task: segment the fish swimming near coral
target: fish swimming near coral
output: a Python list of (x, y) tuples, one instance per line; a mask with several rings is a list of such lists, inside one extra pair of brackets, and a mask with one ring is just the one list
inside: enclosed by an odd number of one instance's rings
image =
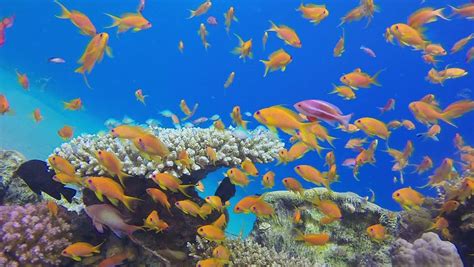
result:
[(49, 169), (47, 164), (43, 161), (39, 160), (31, 160), (24, 163), (15, 171), (15, 175), (19, 176), (30, 188), (34, 192), (39, 195), (43, 192), (58, 200), (62, 199), (62, 195), (70, 204), (72, 200), (76, 193), (76, 190), (69, 188), (65, 187), (62, 183), (53, 180), (53, 176), (55, 176), (55, 172)]

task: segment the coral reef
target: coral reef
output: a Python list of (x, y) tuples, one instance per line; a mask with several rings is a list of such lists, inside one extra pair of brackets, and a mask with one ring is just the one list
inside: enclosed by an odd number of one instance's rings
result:
[(421, 238), (416, 240), (412, 243), (408, 242), (403, 239), (398, 239), (394, 242), (392, 250), (392, 262), (394, 266), (443, 266), (462, 267), (463, 264), (455, 246), (451, 243), (447, 241), (442, 241), (437, 234), (430, 232), (423, 234)]
[[(390, 235), (394, 235), (398, 232), (399, 218), (398, 214), (384, 209), (353, 193), (338, 193), (334, 192), (329, 194), (327, 190), (322, 188), (305, 190), (303, 197), (289, 191), (277, 191), (264, 194), (264, 200), (272, 204), (276, 212), (275, 218), (257, 219), (250, 237), (261, 244), (267, 244), (272, 247), (279, 253), (284, 252), (293, 257), (303, 257), (317, 265), (327, 264), (336, 266), (343, 265), (386, 265), (390, 263), (389, 248), (391, 237), (379, 242), (372, 241), (366, 233), (366, 228), (371, 225), (380, 223), (384, 225)], [(325, 225), (319, 223), (320, 219), (325, 216), (307, 200), (313, 199), (316, 195), (321, 199), (329, 199), (338, 204), (342, 213), (342, 219)], [(307, 233), (330, 233), (330, 242), (324, 246), (317, 246), (309, 247), (295, 240), (296, 233), (294, 228)], [(299, 225), (293, 223), (292, 216), (296, 208), (300, 209), (303, 223)]]
[[(191, 175), (191, 173), (202, 169), (213, 168), (220, 166), (234, 166), (240, 164), (247, 156), (254, 162), (268, 163), (274, 160), (284, 145), (273, 133), (260, 128), (249, 132), (251, 137), (244, 139), (239, 139), (233, 136), (230, 130), (219, 131), (213, 128), (195, 128), (169, 129), (152, 127), (148, 129), (159, 137), (169, 149), (171, 153), (160, 163), (144, 159), (130, 141), (122, 141), (109, 135), (83, 135), (76, 138), (56, 149), (53, 153), (69, 160), (77, 169), (77, 174), (81, 176), (96, 174), (101, 175), (105, 173), (94, 156), (94, 152), (98, 150), (105, 150), (114, 152), (123, 163), (123, 171), (130, 175), (137, 176), (148, 176), (157, 171), (162, 172), (168, 172), (178, 177), (185, 175)], [(192, 162), (190, 169), (176, 163), (178, 153), (185, 149)], [(217, 153), (217, 161), (214, 166), (206, 155), (206, 147), (213, 147)]]
[[(238, 238), (236, 239), (229, 239), (224, 242), (224, 246), (228, 248), (231, 254), (230, 261), (230, 266), (234, 265), (239, 266), (271, 266), (275, 267), (280, 266), (288, 266), (289, 261), (293, 266), (314, 266), (307, 258), (294, 257), (282, 252), (278, 253), (275, 249), (261, 245), (251, 239), (242, 239)], [(196, 236), (196, 241), (193, 243), (188, 243), (189, 256), (193, 257), (196, 261), (212, 257), (213, 244), (206, 240)]]
[(28, 204), (24, 206), (10, 205), (12, 206), (0, 206), (0, 266), (26, 266), (30, 265), (39, 266), (52, 266), (61, 264), (61, 252), (70, 242), (72, 235), (70, 232), (71, 227), (61, 212), (57, 217), (51, 216), (44, 202), (38, 204)]
[(20, 153), (16, 151), (2, 150), (0, 152), (0, 204), (16, 204), (20, 205), (39, 201), (39, 197), (34, 193), (22, 179), (15, 174), (15, 172), (20, 165), (25, 161), (25, 157)]

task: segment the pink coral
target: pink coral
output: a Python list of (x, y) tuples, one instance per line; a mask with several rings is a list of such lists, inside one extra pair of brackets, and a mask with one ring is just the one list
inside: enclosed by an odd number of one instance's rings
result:
[(56, 217), (52, 217), (44, 203), (37, 204), (28, 204), (25, 206), (19, 206), (15, 205), (9, 206), (0, 206), (0, 266), (23, 266), (27, 265), (42, 266), (46, 266), (57, 265), (61, 263), (61, 250), (69, 244), (72, 236), (70, 232), (70, 225), (61, 213)]

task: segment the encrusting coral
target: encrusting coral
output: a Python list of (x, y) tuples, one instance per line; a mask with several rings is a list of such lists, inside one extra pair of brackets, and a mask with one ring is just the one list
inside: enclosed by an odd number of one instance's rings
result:
[(28, 204), (25, 206), (18, 206), (14, 205), (8, 206), (0, 206), (0, 266), (52, 266), (59, 265), (62, 259), (61, 252), (70, 242), (72, 235), (70, 232), (71, 227), (61, 212), (55, 217), (51, 215), (47, 207), (43, 202), (36, 204)]
[[(170, 154), (160, 162), (151, 161), (142, 157), (138, 151), (130, 141), (123, 141), (108, 134), (102, 135), (83, 135), (76, 138), (56, 149), (53, 153), (66, 159), (76, 167), (76, 173), (82, 177), (94, 174), (99, 176), (107, 173), (101, 168), (94, 154), (97, 150), (106, 150), (115, 154), (123, 163), (123, 171), (129, 175), (149, 177), (154, 171), (167, 172), (177, 177), (184, 175), (190, 175), (192, 172), (214, 166), (207, 157), (206, 152), (207, 146), (215, 149), (217, 156), (216, 166), (237, 166), (246, 158), (250, 158), (254, 162), (267, 163), (274, 160), (284, 145), (273, 133), (260, 128), (249, 132), (250, 138), (240, 139), (233, 136), (231, 130), (218, 130), (214, 128), (192, 128), (170, 129), (151, 127), (148, 130), (158, 137), (170, 149)], [(185, 150), (189, 156), (192, 163), (189, 169), (182, 165), (176, 163), (179, 152)]]
[[(251, 237), (259, 243), (274, 247), (277, 252), (284, 252), (293, 257), (303, 257), (317, 265), (329, 264), (336, 266), (349, 264), (354, 265), (386, 265), (390, 263), (389, 250), (389, 245), (392, 239), (391, 235), (395, 235), (398, 230), (399, 218), (398, 214), (384, 209), (353, 193), (339, 193), (335, 192), (329, 193), (324, 187), (305, 190), (303, 196), (287, 191), (277, 191), (264, 194), (263, 199), (272, 205), (276, 213), (273, 218), (258, 218), (251, 233)], [(320, 222), (324, 216), (310, 201), (316, 197), (323, 200), (331, 200), (339, 206), (342, 214), (342, 218), (326, 225)], [(305, 233), (326, 233), (330, 235), (330, 241), (325, 246), (307, 246), (302, 242), (294, 240), (299, 231)], [(366, 233), (368, 226), (381, 223), (387, 231), (387, 237), (380, 241), (372, 240)], [(297, 208), (301, 213), (301, 220), (300, 224), (293, 222), (293, 214)]]
[(394, 266), (405, 266), (409, 267), (413, 266), (442, 266), (461, 267), (463, 264), (455, 246), (451, 243), (447, 241), (442, 241), (437, 234), (430, 232), (423, 234), (421, 238), (416, 240), (412, 244), (403, 239), (398, 239), (394, 242), (392, 250), (392, 262)]

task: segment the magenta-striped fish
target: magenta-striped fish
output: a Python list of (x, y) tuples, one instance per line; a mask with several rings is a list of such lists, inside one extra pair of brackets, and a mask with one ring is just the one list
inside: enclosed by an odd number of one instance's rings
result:
[(336, 106), (332, 104), (325, 101), (319, 100), (306, 100), (299, 102), (294, 105), (295, 109), (307, 117), (309, 121), (315, 121), (319, 120), (324, 121), (329, 124), (333, 126), (337, 123), (347, 127), (352, 116), (352, 114), (347, 115), (343, 115), (341, 110)]

